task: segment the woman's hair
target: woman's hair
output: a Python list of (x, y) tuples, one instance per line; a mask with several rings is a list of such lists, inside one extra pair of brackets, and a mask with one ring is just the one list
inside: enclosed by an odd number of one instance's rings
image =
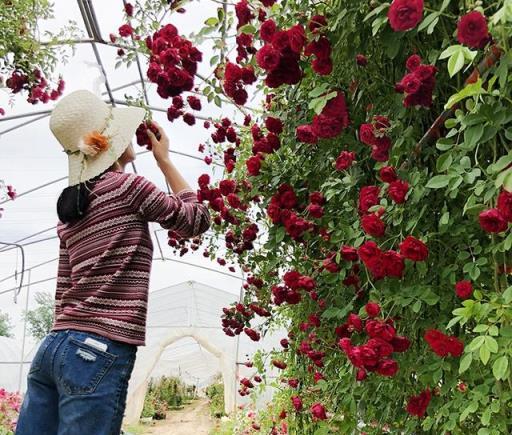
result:
[(60, 195), (57, 202), (57, 213), (59, 218), (62, 223), (67, 223), (72, 224), (78, 221), (85, 216), (88, 207), (90, 203), (90, 195), (96, 182), (100, 177), (111, 169), (110, 168), (97, 176), (91, 179), (76, 185), (65, 188)]

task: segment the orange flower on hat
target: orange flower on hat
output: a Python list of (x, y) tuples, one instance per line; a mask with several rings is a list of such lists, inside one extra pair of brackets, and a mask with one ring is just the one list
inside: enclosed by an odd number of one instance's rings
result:
[(86, 155), (93, 157), (99, 153), (104, 151), (108, 149), (110, 145), (109, 140), (106, 136), (97, 131), (93, 131), (85, 136), (78, 145), (79, 150)]

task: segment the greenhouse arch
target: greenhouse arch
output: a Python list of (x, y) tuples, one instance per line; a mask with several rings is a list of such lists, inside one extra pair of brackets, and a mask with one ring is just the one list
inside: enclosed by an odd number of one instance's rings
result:
[[(137, 422), (141, 414), (150, 378), (162, 355), (167, 348), (182, 338), (189, 337), (195, 340), (199, 345), (218, 359), (224, 385), (225, 405), (225, 412), (230, 413), (236, 408), (237, 352), (237, 342), (224, 335), (218, 320), (219, 313), (223, 307), (237, 297), (232, 294), (194, 281), (188, 281), (150, 293), (148, 316), (150, 322), (148, 326), (147, 343), (145, 347), (139, 349), (136, 363), (130, 383), (125, 419), (127, 423)], [(207, 310), (203, 310), (204, 305), (207, 305)]]

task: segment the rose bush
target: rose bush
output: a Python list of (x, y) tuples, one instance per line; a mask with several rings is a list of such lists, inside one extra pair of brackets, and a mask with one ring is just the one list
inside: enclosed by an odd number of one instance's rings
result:
[[(282, 349), (257, 356), (251, 364), (255, 369), (254, 377), (241, 379), (240, 394), (245, 395), (257, 390), (255, 379), (265, 380), (264, 359), (280, 372), (272, 405), (244, 432), (319, 434), (336, 433), (451, 433), (506, 434), (512, 431), (511, 323), (512, 288), (507, 278), (510, 273), (512, 164), (512, 106), (509, 74), (512, 58), (509, 48), (512, 13), (509, 1), (498, 1), (485, 8), (454, 0), (394, 0), (390, 3), (341, 0), (313, 5), (307, 13), (300, 2), (237, 3), (238, 36), (249, 34), (252, 52), (235, 60), (239, 68), (255, 67), (256, 86), (265, 91), (265, 115), (235, 127), (238, 140), (225, 181), (238, 200), (235, 208), (210, 181), (200, 184), (200, 196), (210, 203), (217, 233), (225, 235), (230, 259), (236, 259), (248, 274), (244, 302), (224, 309), (222, 324), (227, 335), (245, 334), (258, 341), (273, 324), (287, 325), (289, 335), (281, 340)], [(248, 245), (243, 236), (249, 227), (259, 230)], [(276, 134), (279, 147), (267, 146), (269, 134)]]

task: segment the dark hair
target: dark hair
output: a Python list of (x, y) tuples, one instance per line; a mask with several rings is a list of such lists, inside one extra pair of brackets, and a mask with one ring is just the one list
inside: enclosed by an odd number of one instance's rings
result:
[(67, 223), (72, 224), (78, 221), (85, 216), (88, 207), (90, 203), (90, 194), (97, 180), (111, 169), (109, 168), (108, 170), (91, 179), (77, 185), (66, 187), (59, 196), (57, 203), (57, 212), (59, 219), (62, 223)]

